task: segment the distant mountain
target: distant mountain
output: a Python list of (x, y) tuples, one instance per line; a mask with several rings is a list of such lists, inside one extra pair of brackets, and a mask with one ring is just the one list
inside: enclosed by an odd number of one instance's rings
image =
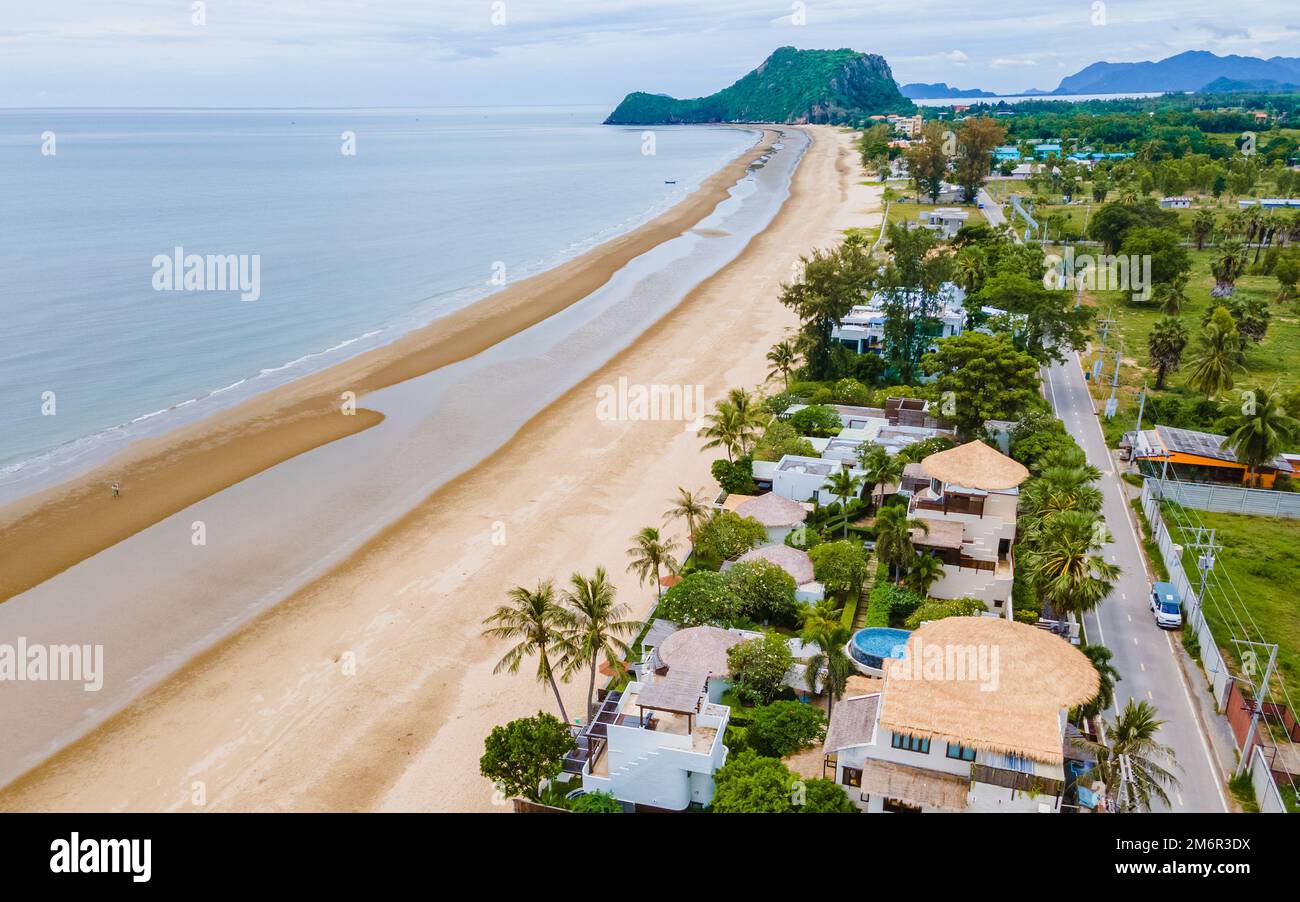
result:
[(781, 47), (754, 70), (729, 87), (708, 97), (681, 100), (643, 92), (630, 93), (607, 118), (606, 123), (635, 125), (728, 122), (763, 122), (793, 124), (855, 122), (873, 114), (912, 112), (915, 106), (900, 93), (887, 63), (881, 56), (848, 50), (798, 50), (793, 47)]
[(1249, 80), (1239, 80), (1224, 78), (1218, 78), (1201, 88), (1205, 93), (1300, 93), (1300, 84), (1267, 79)]
[(958, 89), (940, 81), (940, 83), (910, 83), (899, 86), (900, 93), (905, 97), (911, 99), (983, 98), (988, 98), (1000, 96), (994, 93), (977, 89)]
[(1062, 80), (1054, 94), (1087, 94), (1133, 92), (1201, 91), (1218, 79), (1247, 82), (1260, 81), (1275, 81), (1283, 84), (1300, 82), (1300, 58), (1275, 57), (1268, 59), (1231, 55), (1222, 57), (1207, 51), (1190, 51), (1156, 62), (1121, 63), (1097, 62)]

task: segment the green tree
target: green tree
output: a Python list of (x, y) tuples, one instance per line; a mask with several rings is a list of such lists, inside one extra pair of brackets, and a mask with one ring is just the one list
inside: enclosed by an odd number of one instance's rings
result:
[(671, 575), (679, 571), (679, 563), (674, 556), (678, 544), (675, 539), (662, 537), (659, 530), (653, 527), (645, 527), (632, 537), (633, 544), (626, 552), (631, 560), (626, 571), (637, 573), (639, 584), (643, 585), (650, 580), (655, 588), (655, 597), (658, 598), (661, 591), (661, 572), (666, 571)]
[(779, 566), (768, 561), (759, 559), (736, 564), (724, 573), (738, 602), (742, 616), (756, 623), (774, 623), (782, 625), (791, 625), (797, 622), (799, 605), (796, 599), (797, 587), (793, 578)]
[(1006, 128), (993, 118), (968, 116), (963, 122), (957, 133), (959, 151), (954, 166), (954, 173), (958, 184), (963, 188), (966, 203), (974, 203), (978, 191), (990, 174), (993, 150), (1006, 139)]
[(1195, 214), (1192, 221), (1192, 235), (1195, 242), (1197, 251), (1201, 251), (1206, 240), (1214, 233), (1216, 220), (1214, 212), (1211, 208), (1200, 208)]
[(1016, 349), (1008, 338), (976, 332), (967, 332), (940, 342), (938, 350), (926, 356), (922, 364), (926, 374), (937, 377), (936, 385), (940, 392), (952, 392), (952, 418), (962, 436), (969, 437), (978, 434), (986, 420), (995, 419), (1015, 421), (1042, 402), (1039, 393), (1039, 362), (1031, 355)]
[(1243, 391), (1237, 405), (1225, 405), (1222, 418), (1216, 424), (1216, 428), (1225, 433), (1223, 448), (1232, 450), (1238, 462), (1247, 466), (1249, 482), (1253, 486), (1258, 486), (1258, 469), (1276, 459), (1288, 444), (1300, 437), (1300, 421), (1287, 415), (1281, 393), (1257, 386), (1253, 391)]
[(1168, 282), (1157, 283), (1152, 292), (1153, 299), (1162, 312), (1168, 315), (1178, 315), (1187, 301), (1186, 293), (1189, 276), (1185, 273)]
[(789, 813), (794, 810), (792, 800), (795, 777), (783, 763), (777, 759), (758, 755), (754, 750), (746, 749), (735, 755), (730, 756), (727, 763), (715, 773), (715, 792), (709, 809), (715, 814)]
[(798, 701), (777, 701), (768, 705), (753, 709), (745, 735), (747, 746), (762, 755), (777, 758), (784, 758), (824, 740), (827, 727), (827, 718), (819, 709)]
[(834, 250), (815, 250), (811, 256), (800, 258), (803, 265), (801, 278), (783, 286), (779, 302), (794, 311), (801, 321), (799, 347), (802, 351), (810, 379), (826, 379), (832, 377), (832, 331), (864, 294), (875, 278), (875, 265), (868, 250), (854, 243), (846, 242)]
[(944, 576), (944, 565), (941, 559), (932, 555), (923, 553), (917, 553), (906, 567), (906, 573), (904, 577), (904, 585), (911, 591), (923, 596), (927, 596), (932, 585)]
[(785, 390), (789, 392), (791, 376), (798, 365), (800, 357), (794, 341), (784, 340), (770, 348), (766, 358), (770, 366), (768, 377), (770, 379), (779, 375), (783, 378)]
[(720, 563), (737, 557), (764, 542), (767, 537), (766, 529), (756, 520), (725, 510), (714, 510), (713, 514), (698, 528), (696, 540), (696, 550), (703, 559)]
[(550, 581), (539, 581), (535, 592), (519, 586), (507, 593), (511, 603), (498, 607), (494, 613), (484, 620), (484, 637), (501, 640), (519, 640), (496, 664), (493, 673), (517, 673), (523, 660), (534, 655), (539, 659), (537, 675), (539, 681), (548, 683), (552, 689), (565, 722), (569, 721), (556, 681), (555, 662), (563, 662), (571, 652), (566, 643), (566, 636), (573, 623), (571, 614), (556, 600), (553, 585)]
[(1086, 347), (1088, 328), (1094, 317), (1093, 308), (1075, 304), (1072, 292), (1046, 288), (1041, 278), (1035, 279), (1016, 271), (1003, 271), (989, 278), (972, 300), (971, 307), (988, 306), (1006, 311), (1008, 316), (997, 318), (989, 324), (995, 329), (1009, 335), (1015, 348), (1033, 355), (1036, 360), (1045, 363), (1052, 360), (1064, 361), (1066, 352)]
[(923, 519), (909, 517), (907, 507), (899, 505), (881, 508), (876, 519), (876, 555), (890, 567), (896, 583), (900, 580), (916, 553), (912, 538), (912, 530), (918, 530), (928, 535), (930, 525)]
[(869, 496), (876, 487), (880, 489), (878, 504), (883, 504), (885, 486), (900, 483), (907, 463), (900, 455), (890, 455), (884, 446), (873, 443), (865, 443), (858, 448), (858, 458), (865, 477), (865, 486)]
[(510, 797), (523, 797), (534, 802), (540, 801), (540, 786), (543, 781), (554, 779), (562, 771), (564, 757), (577, 747), (569, 726), (552, 715), (540, 711), (536, 716), (514, 720), (503, 726), (495, 726), (485, 741), (485, 750), (480, 759), (480, 773)]
[(1166, 316), (1155, 323), (1148, 337), (1147, 348), (1152, 363), (1156, 370), (1155, 390), (1164, 389), (1167, 375), (1177, 370), (1180, 364), (1183, 352), (1188, 342), (1188, 333), (1184, 324), (1176, 317)]
[(584, 667), (590, 669), (587, 707), (588, 717), (593, 716), (596, 674), (599, 659), (603, 657), (612, 667), (622, 666), (631, 652), (623, 638), (636, 632), (643, 624), (627, 618), (630, 607), (616, 601), (616, 590), (603, 567), (597, 567), (592, 577), (576, 573), (571, 574), (569, 590), (565, 592), (564, 601), (568, 609), (570, 622), (565, 635), (567, 654), (565, 674), (568, 678)]
[(730, 580), (723, 574), (708, 570), (700, 570), (689, 573), (665, 593), (657, 609), (658, 616), (677, 623), (684, 627), (703, 625), (730, 626), (739, 618), (741, 605), (732, 588)]
[(776, 699), (785, 686), (785, 680), (794, 663), (792, 654), (785, 638), (780, 633), (768, 632), (761, 637), (741, 642), (728, 649), (727, 656), (734, 691), (742, 700), (767, 705)]
[(813, 563), (815, 578), (820, 581), (828, 594), (841, 595), (858, 591), (868, 575), (868, 559), (861, 543), (855, 540), (844, 539), (817, 545), (808, 552)]
[(920, 141), (914, 141), (905, 153), (908, 164), (908, 171), (919, 193), (929, 194), (932, 202), (936, 202), (949, 167), (949, 159), (944, 147), (945, 140), (944, 125), (936, 120), (932, 120), (924, 125)]
[(1080, 651), (1091, 661), (1099, 676), (1099, 692), (1094, 698), (1079, 708), (1085, 717), (1094, 718), (1102, 711), (1110, 708), (1114, 702), (1114, 685), (1122, 679), (1119, 673), (1112, 663), (1113, 653), (1106, 646), (1098, 644), (1086, 644), (1080, 647)]
[[(840, 500), (841, 506), (847, 510), (847, 506), (850, 500), (857, 499), (860, 495), (865, 479), (864, 475), (854, 475), (851, 470), (839, 469), (834, 472), (825, 480), (824, 487)], [(842, 534), (847, 538), (848, 532), (848, 518), (846, 515)]]
[(955, 276), (955, 266), (951, 251), (933, 230), (908, 227), (902, 224), (889, 224), (886, 229), (890, 259), (879, 278), (880, 288), (878, 294), (884, 313), (883, 355), (903, 384), (916, 382), (921, 359), (934, 343), (940, 323), (938, 317), (944, 306), (943, 286)]
[(1241, 337), (1235, 322), (1225, 307), (1218, 307), (1213, 310), (1211, 318), (1202, 330), (1197, 349), (1187, 376), (1187, 384), (1213, 400), (1221, 393), (1232, 389), (1234, 385), (1234, 373), (1244, 369)]
[(1165, 722), (1158, 719), (1156, 709), (1149, 702), (1130, 700), (1115, 719), (1108, 721), (1105, 732), (1109, 745), (1083, 740), (1097, 756), (1097, 765), (1080, 780), (1099, 779), (1109, 787), (1117, 788), (1123, 785), (1121, 812), (1150, 811), (1154, 800), (1169, 805), (1169, 791), (1177, 789), (1179, 782), (1175, 772), (1179, 768), (1173, 749), (1158, 742), (1155, 737)]
[(1080, 615), (1095, 608), (1111, 591), (1121, 571), (1118, 566), (1105, 560), (1101, 553), (1103, 546), (1111, 540), (1104, 523), (1094, 515), (1083, 511), (1065, 511), (1049, 517), (1043, 524), (1035, 547), (1023, 553), (1020, 559), (1027, 572), (1030, 584), (1040, 599), (1050, 605), (1059, 617), (1070, 611)]
[(797, 804), (793, 807), (796, 813), (836, 814), (848, 814), (857, 813), (857, 809), (843, 788), (832, 780), (821, 778), (803, 780), (803, 804)]
[(1217, 254), (1211, 263), (1211, 271), (1216, 283), (1211, 292), (1211, 297), (1229, 297), (1234, 293), (1236, 280), (1244, 273), (1247, 261), (1247, 252), (1244, 244), (1234, 237), (1220, 242)]
[(595, 792), (585, 792), (570, 803), (570, 810), (576, 813), (623, 813), (623, 806), (612, 794), (599, 791)]
[[(1293, 298), (1295, 294), (1297, 283), (1300, 283), (1300, 253), (1289, 251), (1281, 255), (1275, 265), (1273, 273), (1279, 284), (1279, 292), (1276, 299), (1279, 302), (1284, 302)], [(1300, 228), (1294, 228), (1293, 232), (1300, 233)]]
[(1167, 284), (1188, 273), (1191, 267), (1190, 257), (1182, 246), (1182, 238), (1178, 233), (1169, 229), (1140, 227), (1131, 229), (1125, 234), (1120, 252), (1124, 257), (1151, 257), (1151, 277), (1154, 284)]
[(856, 667), (844, 649), (851, 636), (851, 631), (841, 623), (840, 618), (832, 608), (825, 617), (814, 609), (806, 615), (803, 639), (806, 643), (817, 646), (818, 652), (806, 661), (807, 683), (810, 692), (817, 692), (819, 687), (827, 695), (827, 714), (832, 717), (834, 703), (843, 696), (849, 678), (856, 673)]

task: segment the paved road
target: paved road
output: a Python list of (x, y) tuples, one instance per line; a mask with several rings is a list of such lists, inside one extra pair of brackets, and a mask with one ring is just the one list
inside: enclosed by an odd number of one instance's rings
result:
[(1131, 698), (1152, 702), (1166, 723), (1159, 740), (1173, 747), (1182, 770), (1180, 788), (1169, 798), (1174, 812), (1222, 812), (1228, 810), (1223, 781), (1197, 717), (1192, 691), (1175, 658), (1174, 634), (1155, 626), (1146, 600), (1150, 590), (1141, 555), (1140, 543), (1128, 514), (1126, 496), (1105, 442), (1077, 357), (1070, 355), (1065, 364), (1056, 364), (1044, 370), (1049, 400), (1071, 435), (1080, 443), (1092, 464), (1102, 471), (1103, 513), (1115, 541), (1104, 548), (1105, 558), (1119, 565), (1123, 572), (1111, 596), (1083, 620), (1089, 640), (1107, 645), (1114, 654), (1112, 662), (1123, 678), (1116, 686), (1116, 710)]
[(997, 228), (1007, 221), (1000, 206), (983, 187), (977, 192), (977, 200), (984, 205), (982, 212), (992, 227)]

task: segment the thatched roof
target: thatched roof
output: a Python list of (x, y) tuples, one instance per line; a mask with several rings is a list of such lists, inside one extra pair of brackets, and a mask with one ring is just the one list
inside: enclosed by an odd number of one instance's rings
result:
[(980, 441), (973, 441), (954, 448), (930, 455), (922, 461), (922, 467), (927, 475), (944, 483), (988, 491), (1006, 490), (1017, 486), (1030, 475), (1024, 466)]
[(823, 745), (827, 753), (833, 753), (845, 749), (872, 743), (880, 700), (879, 693), (854, 697), (846, 697), (834, 705), (832, 717)]
[(789, 546), (772, 544), (753, 549), (737, 559), (736, 563), (743, 563), (758, 560), (762, 560), (779, 566), (794, 579), (798, 586), (814, 581), (814, 569), (812, 561), (807, 552)]
[[(998, 617), (953, 617), (927, 623), (911, 633), (904, 658), (886, 662), (886, 681), (879, 720), (883, 729), (954, 742), (985, 751), (1021, 755), (1046, 763), (1063, 763), (1060, 712), (1095, 697), (1100, 679), (1091, 662), (1068, 642), (1044, 630)], [(961, 658), (970, 663), (972, 656), (981, 656), (964, 674), (955, 666)]]
[(729, 672), (726, 650), (745, 640), (740, 635), (721, 628), (710, 626), (698, 626), (677, 631), (668, 636), (656, 650), (660, 662), (668, 667), (671, 672), (678, 669), (690, 672), (706, 672), (715, 676), (723, 676)]
[(960, 811), (966, 809), (969, 784), (966, 777), (880, 760), (868, 759), (863, 766), (861, 785), (861, 791), (865, 794), (877, 794), (918, 805)]
[(801, 503), (782, 497), (773, 491), (763, 495), (746, 500), (734, 509), (739, 516), (752, 518), (767, 528), (792, 527), (804, 523), (808, 512)]
[(679, 629), (678, 624), (662, 618), (654, 618), (642, 641), (643, 648), (656, 648), (661, 645), (664, 640)]

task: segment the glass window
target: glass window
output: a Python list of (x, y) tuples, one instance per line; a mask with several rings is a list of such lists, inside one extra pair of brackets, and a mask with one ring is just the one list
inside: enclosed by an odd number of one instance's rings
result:
[(843, 768), (842, 783), (849, 786), (860, 787), (862, 778), (862, 769), (845, 766)]
[(893, 731), (891, 739), (891, 744), (893, 748), (912, 751), (924, 754), (928, 754), (930, 750), (930, 740), (926, 738), (917, 737), (910, 734), (904, 734)]
[(947, 743), (947, 750), (946, 754), (948, 758), (971, 762), (975, 761), (976, 755), (976, 749), (972, 748), (968, 748), (956, 743)]

